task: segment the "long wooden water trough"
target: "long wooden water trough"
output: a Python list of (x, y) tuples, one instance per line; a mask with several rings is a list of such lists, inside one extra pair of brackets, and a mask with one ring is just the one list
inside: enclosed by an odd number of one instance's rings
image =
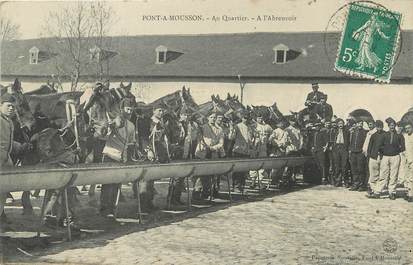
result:
[[(67, 194), (67, 188), (75, 186), (98, 184), (125, 183), (137, 181), (138, 187), (138, 207), (137, 212), (139, 223), (142, 223), (142, 216), (139, 192), (139, 182), (167, 178), (187, 178), (187, 185), (188, 191), (190, 190), (188, 177), (192, 176), (219, 175), (226, 175), (229, 186), (229, 180), (234, 172), (243, 172), (252, 170), (267, 169), (278, 169), (287, 166), (300, 166), (312, 161), (312, 156), (303, 156), (299, 157), (262, 158), (252, 159), (195, 160), (163, 164), (155, 163), (140, 163), (122, 164), (116, 163), (94, 164), (85, 164), (68, 167), (45, 166), (27, 167), (16, 167), (2, 168), (0, 172), (0, 192), (26, 191), (40, 189), (58, 189), (63, 190), (66, 212), (69, 217), (69, 212)], [(42, 224), (46, 202), (44, 197), (40, 219), (40, 224)], [(188, 192), (188, 210), (190, 210), (191, 204), (190, 192)], [(68, 224), (68, 239), (71, 240), (71, 228)], [(119, 200), (120, 189), (118, 189), (116, 208)], [(229, 197), (231, 202), (231, 192), (229, 187)], [(40, 229), (37, 234), (40, 235)]]
[(6, 192), (23, 191), (39, 189), (57, 189), (70, 186), (78, 186), (92, 184), (99, 184), (122, 183), (132, 182), (137, 180), (141, 181), (156, 180), (172, 177), (179, 178), (191, 176), (214, 175), (220, 175), (237, 172), (242, 172), (251, 170), (281, 168), (285, 166), (300, 166), (313, 159), (309, 156), (304, 156), (300, 157), (263, 158), (251, 159), (232, 159), (210, 160), (197, 160), (174, 162), (165, 164), (153, 163), (138, 163), (122, 164), (116, 163), (94, 164), (85, 164), (62, 168), (53, 166), (18, 167), (4, 168), (0, 170), (0, 192)]

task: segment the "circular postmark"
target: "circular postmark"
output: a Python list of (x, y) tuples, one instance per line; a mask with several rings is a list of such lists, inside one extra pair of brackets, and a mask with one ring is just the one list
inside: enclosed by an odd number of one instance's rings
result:
[[(334, 70), (341, 73), (347, 77), (360, 78), (363, 74), (364, 67), (375, 69), (365, 72), (370, 75), (371, 79), (388, 77), (389, 79), (392, 69), (399, 59), (402, 48), (402, 33), (400, 25), (401, 16), (397, 17), (399, 13), (391, 11), (382, 5), (368, 0), (360, 0), (347, 3), (334, 12), (329, 19), (323, 35), (323, 44), (326, 57)], [(375, 54), (376, 50), (381, 49), (383, 42), (389, 43), (389, 37), (384, 33), (391, 25), (386, 25), (385, 21), (378, 20), (396, 21), (391, 26), (399, 32), (393, 34), (391, 51), (381, 58)], [(353, 72), (337, 68), (337, 62), (340, 61), (341, 55), (344, 62), (349, 62), (352, 58), (358, 60), (358, 65), (353, 63), (355, 75), (348, 73)], [(349, 14), (353, 8), (355, 4), (361, 9), (370, 10), (372, 15), (367, 16), (364, 20), (358, 15), (355, 20), (354, 14)], [(360, 42), (359, 44), (351, 48), (342, 49), (341, 47), (346, 40), (350, 40), (354, 43)], [(381, 62), (386, 65), (380, 65)], [(370, 34), (369, 38), (365, 37)]]
[(396, 240), (392, 238), (388, 238), (383, 241), (383, 250), (387, 253), (392, 253), (396, 252), (398, 248), (398, 244)]

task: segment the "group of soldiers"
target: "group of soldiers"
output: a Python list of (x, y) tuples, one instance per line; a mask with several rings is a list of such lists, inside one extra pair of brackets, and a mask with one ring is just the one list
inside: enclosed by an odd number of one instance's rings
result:
[[(332, 106), (326, 102), (328, 96), (319, 91), (318, 83), (314, 83), (304, 103), (310, 113), (318, 117), (302, 128), (294, 117), (277, 120), (273, 127), (266, 123), (265, 114), (260, 112), (253, 113), (245, 109), (238, 114), (239, 121), (232, 116), (214, 109), (207, 115), (207, 122), (201, 125), (194, 117), (192, 110), (183, 106), (179, 113), (179, 144), (183, 150), (180, 159), (186, 160), (197, 159), (217, 159), (226, 157), (247, 158), (277, 157), (289, 155), (313, 154), (321, 181), (336, 186), (344, 186), (354, 191), (368, 191), (367, 198), (380, 198), (388, 191), (390, 199), (396, 199), (396, 186), (401, 183), (408, 189), (406, 200), (413, 201), (413, 145), (412, 124), (398, 124), (391, 118), (386, 119), (389, 129), (383, 132), (383, 121), (367, 120), (369, 131), (363, 129), (364, 120), (355, 118), (344, 120), (334, 116)], [(137, 141), (135, 124), (129, 121), (137, 101), (130, 91), (126, 92), (119, 105), (120, 115), (110, 121), (98, 103), (90, 108), (90, 118), (94, 127), (93, 162), (101, 162), (109, 160), (121, 162), (132, 161)], [(0, 153), (1, 165), (12, 165), (10, 156), (15, 153), (24, 152), (32, 147), (27, 144), (19, 144), (13, 140), (13, 125), (11, 120), (14, 110), (14, 101), (13, 96), (6, 94), (1, 97), (0, 133)], [(171, 147), (168, 137), (166, 123), (164, 119), (165, 108), (155, 106), (151, 120), (148, 151), (148, 159), (160, 163), (168, 163), (171, 159)], [(262, 179), (269, 178), (272, 184), (279, 185), (292, 180), (298, 172), (296, 168), (285, 168), (277, 170), (263, 170), (234, 173), (232, 187), (243, 191), (247, 178), (251, 180), (251, 186), (262, 188)], [(193, 179), (194, 189), (192, 193), (193, 200), (202, 200), (212, 196), (219, 197), (220, 176), (198, 176)], [(105, 216), (113, 216), (120, 190), (120, 184), (106, 184), (101, 186), (100, 213)], [(181, 195), (185, 188), (184, 179), (171, 179), (168, 197), (171, 203), (177, 205), (182, 204)], [(155, 194), (155, 186), (153, 181), (148, 181), (141, 186), (141, 200), (149, 208), (155, 208), (152, 202)], [(0, 194), (0, 210), (3, 222), (6, 218), (3, 209), (7, 194)]]
[[(308, 146), (311, 150), (321, 174), (323, 182), (337, 186), (344, 186), (353, 191), (367, 191), (367, 197), (374, 199), (382, 198), (387, 196), (393, 200), (400, 196), (397, 192), (397, 188), (404, 186), (407, 190), (403, 197), (409, 202), (413, 202), (413, 131), (411, 122), (397, 122), (389, 116), (385, 121), (388, 126), (388, 130), (384, 131), (384, 122), (380, 120), (366, 119), (350, 117), (345, 121), (333, 115), (331, 107), (319, 107), (326, 104), (322, 99), (327, 97), (318, 90), (318, 85), (313, 83), (313, 91), (307, 96), (306, 105), (313, 107), (313, 111), (318, 111), (322, 108), (327, 110), (328, 115), (322, 116), (320, 122), (306, 124), (309, 129)], [(367, 123), (368, 130), (364, 129)]]

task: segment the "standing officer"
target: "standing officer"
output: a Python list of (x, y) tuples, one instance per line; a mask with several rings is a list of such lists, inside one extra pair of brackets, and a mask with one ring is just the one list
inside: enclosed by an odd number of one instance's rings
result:
[(362, 151), (363, 146), (365, 141), (367, 132), (363, 128), (363, 120), (358, 120), (354, 128), (351, 132), (350, 137), (349, 156), (351, 171), (353, 176), (353, 180), (352, 187), (349, 189), (353, 191), (359, 190), (357, 191), (364, 191), (368, 188), (365, 185), (367, 184), (365, 180), (366, 179), (365, 172), (365, 157)]

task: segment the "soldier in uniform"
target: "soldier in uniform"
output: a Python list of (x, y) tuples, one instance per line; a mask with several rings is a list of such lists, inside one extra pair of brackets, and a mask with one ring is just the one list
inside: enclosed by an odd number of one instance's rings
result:
[[(161, 163), (170, 163), (169, 142), (166, 130), (166, 124), (164, 120), (165, 109), (160, 106), (154, 109), (152, 117), (151, 116), (150, 134), (149, 138), (150, 148), (152, 155), (151, 159), (156, 162)], [(155, 193), (154, 180), (144, 182), (142, 186), (143, 192), (141, 193), (142, 201), (143, 205), (150, 209), (155, 209), (155, 206), (153, 204), (153, 200)]]
[[(115, 120), (111, 122), (111, 126), (112, 130), (110, 135), (109, 135), (103, 152), (104, 156), (109, 158), (112, 160), (124, 163), (131, 161), (132, 156), (136, 143), (136, 138), (135, 125), (129, 120), (133, 110), (133, 101), (129, 98), (125, 98), (120, 102), (121, 115), (115, 118)], [(111, 217), (115, 212), (117, 196), (120, 195), (121, 184), (103, 184), (101, 191), (101, 214)]]
[[(194, 120), (188, 108), (184, 105), (181, 109), (180, 114), (180, 118), (179, 122), (180, 130), (179, 144), (183, 149), (182, 155), (182, 159), (187, 160), (191, 160), (195, 158), (195, 153), (198, 142), (200, 138), (200, 129), (198, 124)], [(173, 180), (169, 192), (171, 192), (171, 203), (177, 205), (182, 205), (181, 198), (182, 191), (185, 189), (185, 178), (180, 178), (177, 180)]]
[(364, 154), (362, 153), (362, 149), (366, 138), (367, 132), (363, 128), (363, 120), (358, 120), (355, 127), (351, 131), (350, 136), (349, 153), (349, 157), (351, 170), (353, 177), (353, 181), (352, 186), (350, 190), (355, 191), (355, 190), (362, 191), (367, 190), (367, 183), (365, 173), (365, 163), (366, 163)]
[[(250, 158), (252, 154), (254, 138), (254, 131), (250, 124), (250, 115), (246, 112), (242, 112), (241, 115), (241, 122), (240, 122), (234, 126), (234, 138), (233, 157), (242, 158)], [(237, 172), (233, 174), (233, 188), (237, 186), (240, 191), (243, 191), (245, 185), (245, 181), (248, 174), (248, 172)]]
[(314, 111), (319, 117), (321, 119), (325, 121), (331, 121), (331, 120), (333, 116), (333, 109), (331, 105), (327, 103), (327, 95), (324, 94), (320, 96), (320, 100), (319, 103), (314, 106)]
[(333, 129), (333, 130), (329, 137), (331, 141), (330, 143), (331, 149), (332, 154), (334, 162), (333, 179), (333, 183), (331, 183), (337, 187), (340, 187), (343, 183), (344, 179), (344, 185), (347, 186), (349, 181), (346, 176), (346, 172), (348, 157), (348, 152), (350, 133), (344, 124), (344, 120), (340, 119), (335, 120), (337, 124), (337, 128)]
[[(224, 147), (224, 133), (222, 129), (217, 127), (216, 124), (217, 115), (223, 115), (220, 113), (213, 110), (208, 117), (208, 123), (204, 124), (201, 128), (202, 135), (196, 152), (198, 157), (203, 158), (212, 159), (216, 159), (225, 156)], [(194, 199), (206, 198), (210, 195), (211, 179), (214, 176), (202, 176), (198, 178), (195, 184), (195, 192), (193, 193)], [(201, 197), (199, 197), (199, 192), (201, 192)]]
[(321, 130), (323, 124), (319, 123), (315, 123), (313, 128), (314, 130), (311, 141), (312, 147), (312, 152), (321, 175), (320, 184), (322, 180), (326, 180), (326, 175), (327, 177), (326, 171), (327, 169), (325, 168), (326, 162), (326, 157), (325, 152), (328, 146), (328, 136), (325, 130)]
[[(14, 113), (15, 109), (15, 98), (7, 93), (1, 96), (0, 101), (1, 106), (0, 109), (0, 168), (3, 167), (14, 166), (10, 156), (13, 154), (19, 154), (23, 153), (27, 151), (31, 148), (31, 145), (26, 143), (25, 144), (21, 144), (13, 140), (14, 135), (13, 130), (14, 130), (13, 123), (11, 119)], [(7, 193), (0, 193), (0, 231), (4, 228), (4, 224), (8, 222), (7, 218), (4, 212), (4, 207), (7, 197)]]
[[(257, 113), (256, 121), (254, 125), (255, 134), (254, 141), (255, 139), (254, 146), (255, 152), (254, 157), (258, 157), (260, 158), (264, 157), (268, 157), (269, 153), (268, 150), (269, 138), (273, 130), (271, 126), (265, 123), (264, 118), (264, 113)], [(257, 179), (261, 184), (261, 180), (268, 174), (264, 169), (261, 169), (257, 171), (250, 171), (250, 176), (253, 180), (251, 187), (255, 188)]]
[(309, 93), (306, 98), (305, 105), (306, 106), (307, 106), (310, 111), (313, 111), (315, 106), (320, 103), (321, 98), (324, 94), (323, 93), (319, 91), (319, 84), (317, 83), (312, 83), (312, 92)]

